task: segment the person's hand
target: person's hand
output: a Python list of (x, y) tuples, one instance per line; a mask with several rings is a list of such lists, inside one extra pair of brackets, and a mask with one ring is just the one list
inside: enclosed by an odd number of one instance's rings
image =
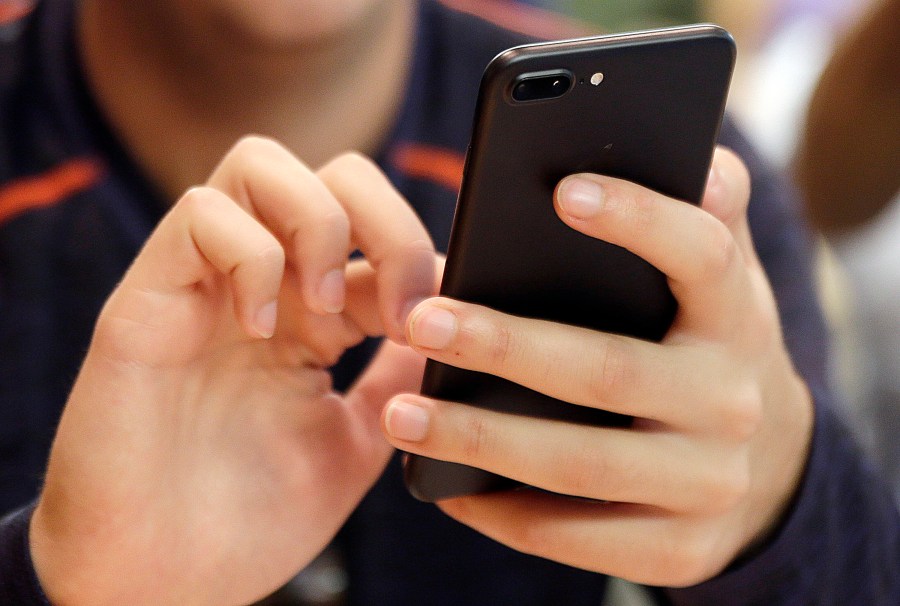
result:
[(455, 366), (495, 374), (578, 406), (596, 407), (636, 417), (631, 428), (600, 428), (498, 413), (412, 395), (394, 397), (383, 415), (384, 430), (394, 445), (409, 452), (479, 467), (543, 489), (515, 491), (449, 499), (439, 504), (452, 517), (515, 549), (586, 569), (652, 585), (685, 586), (707, 580), (766, 537), (783, 515), (801, 477), (811, 436), (812, 400), (786, 353), (772, 292), (753, 248), (746, 216), (750, 180), (740, 160), (730, 152), (718, 149), (702, 208), (670, 199), (630, 183), (594, 175), (571, 176), (560, 183), (555, 200), (559, 216), (573, 229), (627, 248), (665, 272), (680, 308), (668, 335), (660, 344), (514, 316), (440, 297), (422, 302), (408, 318), (408, 341), (426, 356)]
[[(413, 212), (372, 162), (353, 154), (342, 156), (314, 173), (274, 142), (252, 137), (237, 143), (204, 186), (190, 191), (166, 215), (106, 305), (98, 321), (89, 352), (67, 403), (52, 451), (45, 486), (31, 525), (31, 547), (37, 573), (53, 604), (246, 604), (278, 588), (326, 545), (382, 471), (392, 451), (380, 432), (379, 415), (390, 395), (417, 389), (424, 359), (407, 348), (388, 341), (355, 386), (344, 396), (332, 391), (328, 369), (346, 349), (368, 335), (386, 334), (402, 344), (405, 316), (416, 303), (435, 292), (436, 257), (429, 236)], [(363, 252), (367, 261), (347, 261), (355, 247)]]

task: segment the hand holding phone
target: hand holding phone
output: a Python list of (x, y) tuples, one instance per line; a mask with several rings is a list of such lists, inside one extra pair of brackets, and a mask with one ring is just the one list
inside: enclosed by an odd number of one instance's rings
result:
[[(553, 206), (553, 191), (564, 176), (585, 171), (633, 181), (663, 194), (696, 204), (700, 202), (725, 103), (734, 57), (733, 41), (725, 31), (711, 25), (691, 27), (523, 46), (502, 53), (486, 68), (477, 106), (476, 120), (450, 243), (441, 293), (447, 297), (479, 304), (514, 315), (658, 341), (669, 329), (677, 307), (664, 275), (648, 261), (619, 246), (580, 233), (560, 221)], [(631, 418), (593, 407), (575, 406), (511, 381), (429, 360), (423, 383), (422, 394), (498, 411), (584, 424), (626, 426)], [(518, 483), (478, 469), (412, 455), (405, 465), (406, 483), (415, 496), (426, 501), (511, 487)]]
[[(812, 400), (785, 347), (772, 290), (753, 245), (747, 215), (751, 179), (737, 155), (718, 148), (707, 182), (705, 165), (698, 172), (702, 207), (684, 201), (692, 199), (586, 167), (565, 178), (550, 173), (539, 205), (572, 234), (621, 248), (660, 272), (678, 306), (660, 341), (552, 319), (542, 319), (448, 296), (421, 302), (407, 321), (407, 338), (415, 350), (450, 368), (478, 374), (479, 382), (454, 372), (450, 388), (471, 388), (471, 401), (425, 395), (396, 395), (386, 408), (381, 421), (391, 444), (410, 453), (421, 474), (411, 478), (420, 496), (441, 498), (438, 506), (451, 517), (515, 549), (577, 567), (655, 586), (689, 586), (716, 576), (747, 549), (764, 542), (781, 521), (801, 479), (811, 438)], [(546, 403), (564, 411), (598, 410), (630, 420), (626, 426), (612, 426), (485, 408), (486, 395), (506, 393), (507, 383), (549, 399)], [(494, 240), (465, 237), (463, 243), (490, 244), (494, 257), (461, 256), (462, 264), (452, 250), (448, 262), (465, 269), (518, 259), (506, 248), (552, 250), (559, 244), (544, 232), (519, 232), (516, 220), (507, 220), (502, 231), (482, 232)], [(667, 116), (691, 130), (697, 104), (686, 109), (642, 114), (644, 119), (612, 124), (627, 135)], [(507, 164), (497, 160), (495, 171), (515, 171), (534, 151), (522, 146)], [(661, 152), (672, 139), (665, 138), (643, 156), (650, 163), (682, 162)], [(683, 105), (671, 91), (646, 98), (647, 105)], [(519, 198), (481, 201), (517, 211), (533, 199)], [(456, 223), (480, 224), (462, 207), (472, 201), (463, 193)], [(480, 138), (476, 133), (466, 178), (473, 181)], [(694, 71), (707, 78), (714, 72), (702, 61), (700, 67), (684, 64), (681, 74)], [(674, 66), (647, 60), (640, 73)], [(507, 484), (538, 488), (498, 491), (497, 477)], [(546, 132), (550, 125), (515, 132), (524, 137)], [(598, 305), (595, 313), (600, 323), (614, 316)], [(521, 192), (518, 180), (496, 190)], [(455, 230), (453, 249), (467, 250), (459, 238)], [(493, 492), (469, 494), (471, 486)], [(445, 464), (465, 473), (446, 473)], [(616, 294), (619, 283), (605, 283)], [(613, 83), (608, 69), (603, 84)]]

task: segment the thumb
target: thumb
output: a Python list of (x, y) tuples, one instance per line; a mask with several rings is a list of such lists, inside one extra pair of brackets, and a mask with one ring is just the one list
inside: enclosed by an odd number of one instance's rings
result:
[(715, 152), (705, 193), (701, 207), (728, 227), (746, 260), (754, 260), (756, 255), (749, 226), (747, 211), (751, 192), (751, 184), (749, 172), (741, 159), (732, 151), (723, 147), (718, 147)]
[(347, 396), (348, 402), (362, 421), (366, 434), (375, 437), (376, 441), (385, 445), (385, 453), (390, 452), (390, 447), (382, 436), (380, 425), (381, 412), (388, 400), (399, 393), (419, 391), (426, 358), (406, 346), (399, 345), (391, 341), (385, 340), (368, 368), (348, 392)]

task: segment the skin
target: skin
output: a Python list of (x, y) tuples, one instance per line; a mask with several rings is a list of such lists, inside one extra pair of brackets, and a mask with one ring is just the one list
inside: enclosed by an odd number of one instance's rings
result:
[[(565, 401), (636, 416), (633, 429), (607, 429), (509, 416), (418, 396), (399, 395), (386, 407), (382, 425), (394, 445), (410, 452), (480, 467), (556, 493), (612, 502), (605, 505), (527, 490), (446, 500), (440, 506), (448, 515), (518, 550), (641, 583), (665, 586), (688, 586), (711, 578), (747, 549), (764, 539), (782, 514), (802, 472), (812, 421), (811, 398), (791, 364), (782, 342), (774, 300), (751, 241), (746, 216), (749, 185), (746, 169), (730, 151), (719, 149), (702, 208), (680, 203), (626, 182), (595, 175), (577, 175), (562, 181), (556, 192), (556, 212), (572, 228), (619, 245), (649, 260), (667, 275), (680, 307), (674, 326), (660, 344), (511, 316), (442, 298), (426, 300), (409, 316), (407, 337), (414, 348), (430, 358), (469, 369), (496, 374)], [(586, 191), (601, 196), (596, 209), (585, 203)]]
[[(433, 296), (441, 264), (421, 223), (374, 165), (361, 154), (343, 154), (319, 166), (328, 146), (286, 126), (283, 145), (263, 137), (242, 138), (198, 180), (170, 169), (168, 159), (192, 150), (188, 133), (210, 136), (194, 142), (200, 167), (222, 142), (212, 119), (243, 94), (264, 105), (285, 92), (264, 87), (264, 73), (250, 92), (227, 86), (220, 106), (199, 106), (194, 125), (184, 108), (214, 80), (202, 80), (195, 91), (165, 86), (179, 79), (148, 76), (147, 105), (159, 111), (171, 102), (173, 127), (168, 147), (137, 124), (129, 91), (102, 80), (103, 39), (89, 40), (96, 1), (83, 7), (84, 54), (98, 99), (162, 190), (203, 183), (179, 196), (105, 306), (59, 427), (30, 535), (33, 560), (43, 587), (54, 604), (240, 604), (262, 597), (288, 579), (324, 547), (382, 471), (394, 445), (410, 451), (484, 467), (559, 493), (612, 501), (605, 505), (530, 491), (463, 498), (440, 504), (448, 514), (512, 547), (570, 564), (655, 585), (687, 585), (710, 578), (770, 533), (797, 488), (810, 438), (813, 405), (783, 346), (774, 300), (751, 243), (746, 217), (749, 186), (746, 170), (733, 153), (718, 151), (702, 209), (671, 200), (631, 184), (594, 175), (570, 176), (556, 189), (556, 212), (572, 228), (632, 249), (666, 273), (681, 306), (675, 326), (660, 345), (510, 316)], [(633, 429), (588, 428), (516, 418), (415, 396), (424, 356), (504, 376), (578, 405), (599, 406), (638, 417)], [(220, 69), (247, 70), (254, 57), (314, 48), (351, 53), (360, 21), (386, 5), (376, 1), (309, 3), (332, 29), (285, 28), (282, 11), (297, 3), (272, 3), (271, 21), (241, 9), (240, 1), (160, 2), (175, 23), (204, 27), (197, 14), (231, 15), (230, 31), (245, 33), (234, 61), (222, 54)], [(365, 334), (390, 337), (354, 387), (345, 394), (333, 393), (326, 368)], [(340, 146), (367, 148), (317, 103), (347, 91), (331, 80), (335, 90), (299, 91), (313, 119), (294, 107), (293, 119), (315, 130), (332, 128)], [(394, 87), (385, 87), (366, 108), (376, 126), (395, 110)], [(319, 55), (297, 51), (297, 69), (314, 73)], [(225, 133), (250, 131), (254, 121), (237, 112)], [(199, 39), (183, 52), (202, 56), (216, 40)], [(404, 65), (407, 41), (385, 53)], [(352, 249), (361, 248), (366, 260), (346, 263)]]
[[(101, 312), (90, 349), (66, 407), (52, 451), (46, 483), (31, 525), (32, 556), (46, 593), (53, 604), (244, 604), (264, 596), (285, 582), (322, 550), (381, 472), (391, 453), (377, 426), (382, 405), (391, 394), (415, 388), (421, 374), (421, 358), (408, 349), (388, 342), (355, 386), (345, 394), (333, 393), (326, 368), (366, 335), (402, 334), (402, 319), (410, 306), (435, 290), (435, 251), (419, 220), (372, 163), (359, 155), (343, 155), (314, 173), (272, 140), (249, 138), (240, 141), (204, 185), (187, 192), (165, 217)], [(335, 257), (344, 258), (357, 245), (368, 259), (342, 267), (337, 282), (327, 278), (310, 288), (304, 278)]]
[(83, 67), (93, 94), (109, 122), (145, 171), (169, 200), (176, 201), (187, 188), (203, 183), (235, 142), (249, 133), (276, 139), (311, 166), (318, 167), (343, 151), (356, 150), (370, 155), (377, 151), (396, 118), (409, 74), (415, 2), (404, 0), (267, 0), (258, 3), (245, 0), (164, 0), (128, 4), (113, 0), (83, 0), (80, 12), (79, 31)]

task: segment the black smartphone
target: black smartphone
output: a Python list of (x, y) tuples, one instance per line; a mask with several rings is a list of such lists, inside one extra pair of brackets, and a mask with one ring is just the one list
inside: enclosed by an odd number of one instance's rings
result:
[[(584, 235), (566, 226), (555, 214), (552, 195), (560, 179), (573, 173), (590, 172), (622, 178), (695, 205), (701, 201), (724, 110), (735, 57), (734, 39), (714, 24), (694, 26), (535, 44), (511, 48), (494, 58), (484, 73), (477, 103), (475, 122), (451, 234), (441, 294), (520, 316), (543, 319), (656, 341), (661, 340), (671, 325), (677, 306), (664, 275), (644, 260), (621, 248)], [(631, 418), (560, 401), (503, 379), (428, 360), (421, 392), (428, 396), (506, 412), (590, 424), (626, 426)], [(426, 501), (515, 487), (517, 483), (480, 469), (408, 454), (403, 468), (407, 487), (416, 498)]]

